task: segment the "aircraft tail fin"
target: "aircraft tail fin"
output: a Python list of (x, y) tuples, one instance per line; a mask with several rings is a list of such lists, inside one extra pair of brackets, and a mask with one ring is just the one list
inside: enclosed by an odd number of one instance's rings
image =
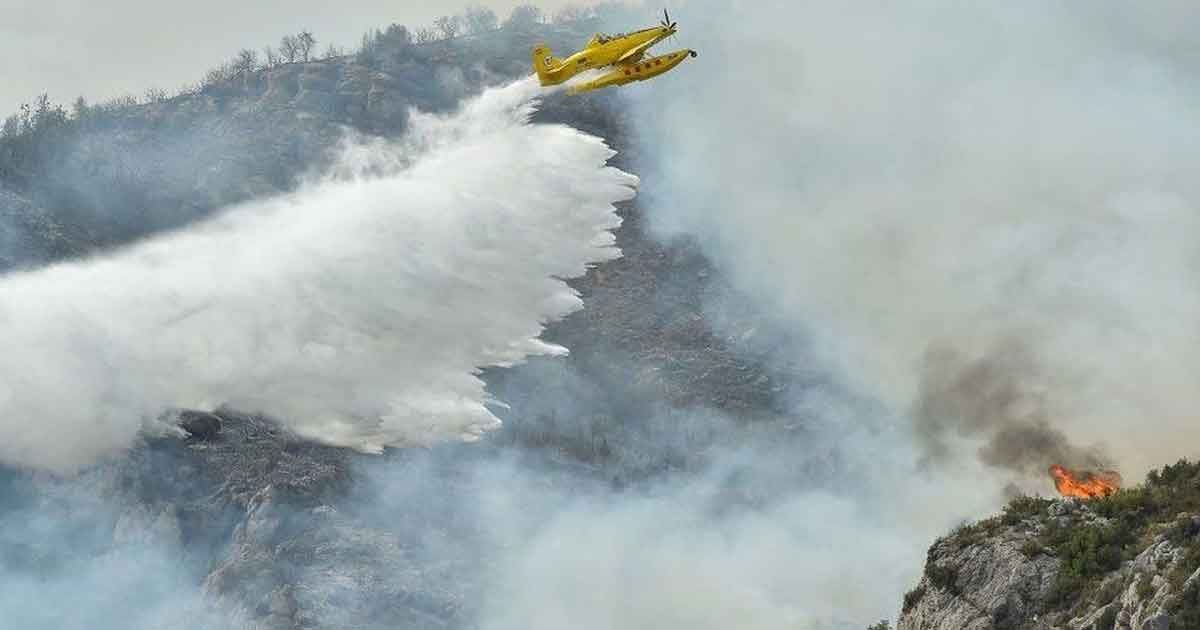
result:
[(556, 81), (552, 75), (556, 71), (561, 68), (562, 64), (561, 60), (553, 56), (551, 49), (543, 43), (535, 46), (532, 51), (532, 60), (534, 69), (537, 73), (541, 81), (542, 85), (550, 85), (562, 81)]

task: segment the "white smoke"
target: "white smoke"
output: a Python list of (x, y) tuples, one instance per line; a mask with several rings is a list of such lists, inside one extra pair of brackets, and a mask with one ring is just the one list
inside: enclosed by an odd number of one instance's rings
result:
[[(894, 462), (912, 453), (876, 449), (877, 440), (863, 430), (844, 435), (863, 446), (862, 460), (876, 459), (861, 470), (845, 471), (848, 480), (828, 488), (784, 487), (788, 467), (826, 446), (775, 434), (778, 449), (758, 443), (720, 453), (703, 475), (666, 481), (649, 489), (612, 494), (563, 493), (556, 503), (541, 476), (506, 475), (492, 467), (480, 481), (481, 520), (488, 524), (501, 560), (493, 563), (479, 626), (488, 630), (576, 628), (746, 629), (859, 630), (882, 618), (894, 618), (905, 589), (916, 583), (932, 533), (945, 531), (956, 522), (944, 512), (927, 506), (956, 500), (959, 514), (975, 514), (997, 500), (996, 493), (931, 477), (915, 476)], [(850, 419), (836, 414), (830, 421)], [(854, 488), (866, 480), (868, 489)]]
[(661, 173), (642, 168), (661, 229), (698, 235), (739, 284), (776, 312), (810, 330), (824, 357), (861, 392), (881, 399), (898, 415), (926, 409), (970, 412), (971, 419), (940, 417), (919, 424), (936, 447), (965, 437), (968, 454), (982, 443), (988, 463), (1021, 462), (1021, 471), (1043, 475), (1049, 454), (1084, 451), (1098, 442), (1131, 480), (1155, 465), (1195, 453), (1197, 389), (1191, 384), (1200, 365), (1200, 287), (1193, 279), (1200, 270), (1200, 189), (1191, 170), (1199, 158), (1196, 45), (1185, 25), (1200, 17), (1193, 3), (1134, 8), (1119, 1), (1064, 5), (1028, 1), (967, 5), (939, 0), (903, 6), (868, 2), (763, 2), (747, 8), (722, 0), (696, 0), (673, 12), (688, 43), (700, 49), (700, 65), (672, 74), (644, 93), (655, 101), (638, 119)]
[(612, 204), (631, 197), (637, 179), (605, 165), (613, 153), (601, 140), (562, 126), (528, 123), (539, 89), (533, 79), (485, 92), (450, 116), (414, 115), (408, 137), (396, 144), (377, 142), (349, 146), (333, 175), (292, 195), (240, 205), (201, 225), (101, 257), (10, 276), (0, 280), (0, 452), (2, 463), (69, 471), (128, 446), (148, 421), (171, 407), (209, 408), (222, 404), (275, 415), (306, 437), (368, 451), (451, 438), (474, 438), (497, 425), (476, 372), (484, 366), (511, 365), (530, 355), (562, 354), (567, 350), (538, 340), (544, 325), (581, 307), (581, 300), (562, 280), (583, 274), (588, 265), (618, 256), (610, 230), (620, 224)]
[[(827, 448), (857, 475), (825, 492), (800, 489), (772, 494), (775, 504), (721, 518), (706, 510), (706, 479), (649, 497), (578, 500), (525, 527), (497, 576), (487, 610), (488, 628), (631, 627), (857, 628), (897, 613), (905, 591), (917, 583), (927, 545), (959, 521), (998, 509), (1010, 478), (984, 466), (1013, 460), (993, 447), (1060, 450), (1060, 437), (1081, 448), (1103, 442), (1127, 478), (1183, 455), (1195, 456), (1197, 395), (1190, 376), (1200, 368), (1200, 290), (1193, 280), (1200, 268), (1200, 191), (1191, 172), (1197, 160), (1196, 43), (1186, 26), (1200, 17), (1193, 3), (1168, 3), (1154, 9), (1109, 1), (1070, 6), (1029, 1), (969, 5), (941, 0), (915, 3), (693, 0), (671, 10), (681, 26), (680, 44), (700, 50), (697, 63), (626, 91), (644, 150), (642, 206), (661, 234), (695, 237), (738, 287), (793, 330), (803, 331), (819, 355), (783, 358), (827, 365), (833, 376), (881, 405), (884, 431), (861, 430), (857, 414), (822, 411), (824, 443), (794, 444), (797, 457)], [(934, 428), (953, 456), (946, 467), (918, 470), (929, 438), (911, 431), (923, 403), (949, 415)], [(750, 454), (756, 471), (736, 482), (754, 492), (781, 456), (766, 450)], [(1048, 478), (1021, 478), (1023, 490), (1051, 492)], [(936, 401), (921, 400), (929, 392), (949, 394)]]

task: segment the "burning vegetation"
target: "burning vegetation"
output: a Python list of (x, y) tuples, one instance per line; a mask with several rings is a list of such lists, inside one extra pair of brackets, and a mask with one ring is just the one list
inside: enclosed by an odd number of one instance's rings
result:
[(1050, 467), (1049, 472), (1053, 478), (1056, 488), (1060, 494), (1066, 497), (1073, 497), (1081, 499), (1092, 499), (1106, 497), (1115, 493), (1121, 488), (1122, 480), (1120, 474), (1114, 471), (1074, 471), (1056, 464)]

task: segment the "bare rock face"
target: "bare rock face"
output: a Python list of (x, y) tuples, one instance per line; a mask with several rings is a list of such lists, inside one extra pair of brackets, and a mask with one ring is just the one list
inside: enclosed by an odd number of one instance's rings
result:
[(1058, 573), (1058, 561), (1044, 554), (1030, 559), (1021, 550), (1031, 537), (1029, 533), (1011, 529), (997, 536), (963, 546), (953, 536), (939, 541), (930, 550), (925, 573), (919, 585), (905, 599), (905, 610), (899, 622), (899, 630), (939, 630), (944, 629), (983, 630), (1030, 627), (1028, 621), (1037, 621), (1040, 605)]

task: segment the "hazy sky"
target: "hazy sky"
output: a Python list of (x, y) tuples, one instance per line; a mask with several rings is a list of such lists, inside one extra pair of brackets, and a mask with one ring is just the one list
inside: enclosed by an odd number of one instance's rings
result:
[[(81, 94), (93, 102), (129, 93), (141, 96), (150, 86), (170, 90), (200, 78), (204, 72), (240, 49), (275, 45), (281, 36), (306, 27), (317, 36), (321, 50), (330, 42), (352, 49), (366, 29), (397, 22), (409, 25), (427, 24), (440, 14), (458, 12), (471, 3), (492, 7), (503, 18), (515, 6), (527, 0), (453, 0), (442, 2), (410, 0), (293, 0), (283, 3), (260, 0), (208, 0), (202, 3), (161, 0), (0, 0), (0, 118), (44, 91), (55, 101), (68, 102)], [(534, 2), (549, 12), (574, 3), (570, 0), (541, 0)]]

